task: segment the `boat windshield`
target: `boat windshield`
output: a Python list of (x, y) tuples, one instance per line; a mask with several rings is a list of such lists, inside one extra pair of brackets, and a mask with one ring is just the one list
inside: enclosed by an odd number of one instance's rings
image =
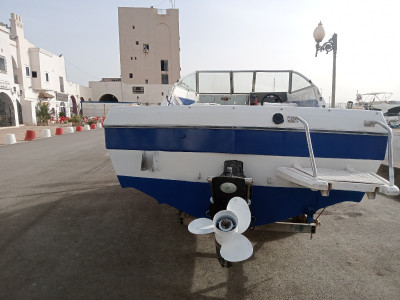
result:
[[(176, 84), (173, 91), (173, 95), (185, 105), (196, 103), (235, 104), (250, 104), (252, 98), (257, 99), (263, 103), (272, 101), (271, 94), (276, 98), (274, 102), (289, 102), (304, 106), (323, 106), (320, 102), (322, 98), (318, 90), (312, 82), (300, 73), (294, 71), (279, 70), (275, 71), (198, 71), (183, 78)], [(308, 105), (303, 101), (309, 101)], [(297, 102), (302, 101), (302, 103)]]

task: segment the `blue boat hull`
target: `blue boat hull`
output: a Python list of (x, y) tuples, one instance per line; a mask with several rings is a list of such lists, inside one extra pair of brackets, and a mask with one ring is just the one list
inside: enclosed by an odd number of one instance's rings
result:
[[(252, 203), (251, 208), (255, 221), (252, 225), (256, 226), (284, 220), (292, 217), (304, 214), (311, 214), (321, 208), (345, 201), (360, 202), (365, 194), (361, 192), (332, 190), (329, 197), (323, 197), (320, 192), (302, 188), (283, 188), (275, 187), (253, 186)], [(206, 217), (206, 212), (208, 209), (211, 192), (210, 184), (204, 183), (169, 180), (122, 176), (119, 175), (118, 178), (122, 187), (131, 187), (137, 189), (154, 198), (160, 203), (165, 203), (196, 217)]]

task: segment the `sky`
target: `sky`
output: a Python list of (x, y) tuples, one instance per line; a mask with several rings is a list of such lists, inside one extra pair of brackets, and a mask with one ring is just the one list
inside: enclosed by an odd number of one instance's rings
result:
[[(180, 20), (181, 77), (197, 70), (228, 70), (277, 69), (298, 71), (313, 81), (320, 89), (326, 101), (330, 100), (332, 89), (332, 75), (333, 53), (320, 52), (316, 58), (313, 32), (318, 23), (322, 21), (326, 34), (324, 43), (336, 32), (338, 37), (336, 88), (336, 102), (355, 101), (356, 93), (383, 92), (392, 92), (391, 100), (400, 100), (400, 36), (399, 31), (400, 1), (394, 0), (317, 0), (175, 0), (175, 8), (179, 9)], [(171, 0), (84, 0), (3, 0), (0, 12), (0, 22), (9, 24), (10, 14), (15, 13), (21, 16), (25, 29), (25, 37), (36, 46), (58, 55), (63, 54), (66, 62), (67, 80), (87, 86), (89, 81), (95, 81), (105, 77), (120, 77), (118, 22), (118, 7), (142, 7), (171, 8)]]

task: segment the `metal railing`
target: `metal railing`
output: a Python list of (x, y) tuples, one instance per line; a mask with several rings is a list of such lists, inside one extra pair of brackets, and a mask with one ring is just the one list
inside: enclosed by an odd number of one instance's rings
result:
[(288, 118), (288, 122), (293, 123), (299, 121), (304, 125), (307, 141), (310, 158), (311, 165), (313, 173), (313, 178), (316, 179), (318, 178), (317, 168), (313, 151), (311, 139), (309, 127), (308, 123), (302, 118), (298, 116), (289, 116)]
[(393, 157), (393, 134), (391, 128), (386, 124), (380, 121), (374, 121), (376, 120), (372, 121), (364, 121), (364, 126), (367, 127), (371, 127), (375, 126), (375, 124), (379, 125), (385, 129), (388, 133), (388, 153), (389, 173), (389, 179), (390, 187), (396, 186), (394, 184), (394, 178)]

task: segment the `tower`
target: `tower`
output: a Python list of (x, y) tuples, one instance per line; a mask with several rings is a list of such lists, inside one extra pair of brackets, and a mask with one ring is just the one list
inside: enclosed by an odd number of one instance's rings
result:
[(179, 11), (175, 9), (160, 10), (152, 7), (148, 8), (118, 7), (119, 29), (120, 58), (121, 70), (121, 80), (123, 84), (144, 86), (148, 85), (157, 85), (161, 84), (168, 85), (175, 83), (180, 77), (179, 20)]

